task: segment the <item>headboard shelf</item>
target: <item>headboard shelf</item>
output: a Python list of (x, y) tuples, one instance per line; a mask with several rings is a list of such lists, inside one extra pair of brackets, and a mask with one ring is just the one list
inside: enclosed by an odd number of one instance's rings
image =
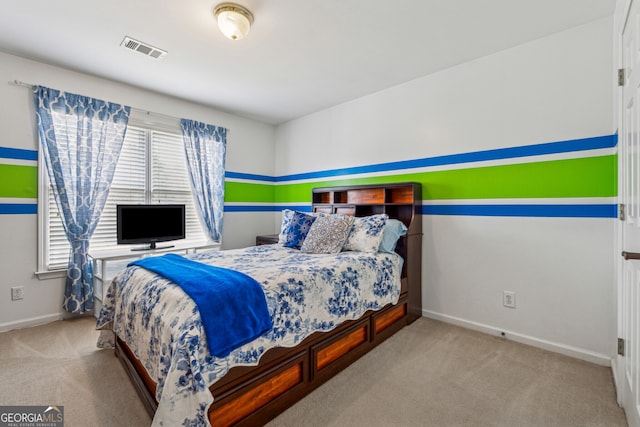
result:
[(339, 189), (331, 188), (313, 190), (313, 204), (378, 204), (399, 203), (401, 204), (414, 203), (415, 199), (415, 193), (412, 183), (403, 184), (401, 183), (390, 188), (386, 186), (372, 185), (358, 186), (357, 188), (339, 187)]
[(407, 182), (409, 183), (377, 184), (313, 189), (312, 198), (314, 211), (328, 213), (341, 213), (349, 215), (362, 216), (385, 213), (392, 217), (402, 220), (407, 227), (411, 227), (413, 232), (421, 232), (421, 221), (413, 221), (415, 214), (422, 210), (421, 187), (419, 183)]
[(415, 200), (415, 189), (410, 186), (399, 186), (401, 187), (389, 188), (385, 189), (385, 203), (413, 203)]

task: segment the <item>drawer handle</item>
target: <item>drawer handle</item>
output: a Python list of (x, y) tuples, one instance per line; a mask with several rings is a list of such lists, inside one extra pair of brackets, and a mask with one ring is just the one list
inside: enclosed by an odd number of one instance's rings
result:
[(640, 260), (640, 253), (635, 252), (631, 252), (623, 251), (621, 255), (623, 256), (625, 260)]

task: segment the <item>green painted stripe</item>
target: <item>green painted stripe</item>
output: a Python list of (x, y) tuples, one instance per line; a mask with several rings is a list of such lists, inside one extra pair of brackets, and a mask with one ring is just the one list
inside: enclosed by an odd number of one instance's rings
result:
[(225, 202), (253, 202), (274, 203), (274, 184), (259, 184), (240, 182), (233, 182), (225, 181)]
[(538, 198), (601, 197), (614, 197), (617, 192), (617, 155), (612, 155), (592, 157), (484, 167), (361, 178), (282, 185), (275, 187), (275, 203), (309, 202), (311, 198), (311, 190), (316, 187), (412, 181), (423, 183), (423, 200), (458, 199)]
[(38, 170), (36, 166), (0, 164), (0, 197), (9, 198), (38, 198)]
[(534, 198), (593, 197), (611, 197), (616, 195), (616, 155), (507, 165), (436, 172), (425, 174), (423, 181), (423, 198), (427, 199)]

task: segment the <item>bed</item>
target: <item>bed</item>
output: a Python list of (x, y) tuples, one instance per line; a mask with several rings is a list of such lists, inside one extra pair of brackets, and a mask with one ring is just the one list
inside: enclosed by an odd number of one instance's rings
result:
[[(151, 264), (130, 266), (116, 276), (110, 285), (97, 325), (102, 331), (99, 347), (112, 345), (153, 418), (153, 425), (263, 425), (403, 327), (421, 316), (421, 189), (418, 183), (395, 183), (391, 184), (320, 188), (312, 190), (312, 213), (285, 210), (279, 243), (232, 250), (204, 252), (175, 261), (205, 265), (246, 276), (262, 288), (269, 325), (237, 340), (236, 346), (213, 348), (213, 338), (227, 334), (220, 325), (214, 334), (208, 321), (203, 321), (205, 309), (195, 303), (198, 299), (162, 275), (154, 273)], [(381, 217), (387, 226), (394, 220), (404, 225), (405, 234), (384, 251), (376, 249), (381, 240), (369, 236)], [(328, 234), (336, 234), (336, 223), (346, 231), (348, 237), (339, 252), (324, 247)], [(300, 226), (292, 227), (292, 218), (302, 221)], [(165, 263), (154, 256), (148, 263)], [(326, 224), (331, 224), (332, 233), (326, 233)]]

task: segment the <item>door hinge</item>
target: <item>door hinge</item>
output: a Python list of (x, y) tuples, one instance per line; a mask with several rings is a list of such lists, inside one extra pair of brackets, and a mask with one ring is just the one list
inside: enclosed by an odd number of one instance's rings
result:
[(618, 214), (619, 220), (624, 221), (625, 219), (625, 205), (623, 204), (619, 204), (619, 209)]
[(625, 84), (625, 70), (624, 68), (620, 68), (619, 70), (618, 68), (618, 86), (624, 86)]
[(622, 338), (618, 338), (617, 350), (618, 354), (618, 355), (623, 356), (625, 355), (625, 340)]

